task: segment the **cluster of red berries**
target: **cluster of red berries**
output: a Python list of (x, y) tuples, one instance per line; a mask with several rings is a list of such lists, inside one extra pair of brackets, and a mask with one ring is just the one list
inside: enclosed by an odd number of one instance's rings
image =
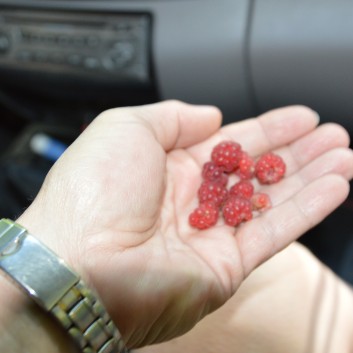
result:
[[(211, 161), (204, 164), (202, 172), (203, 181), (198, 191), (199, 206), (190, 214), (189, 219), (190, 226), (200, 229), (206, 229), (215, 225), (221, 213), (226, 224), (232, 226), (238, 226), (240, 223), (252, 220), (254, 212), (263, 212), (271, 207), (271, 200), (267, 194), (259, 192), (255, 193), (251, 179), (256, 178), (260, 184), (272, 184), (282, 180), (286, 170), (286, 165), (281, 157), (271, 152), (262, 155), (256, 160), (252, 158), (249, 154), (242, 149), (240, 144), (232, 141), (224, 141), (215, 146), (211, 155)], [(228, 180), (231, 174), (238, 177), (237, 182), (229, 188), (227, 188)]]

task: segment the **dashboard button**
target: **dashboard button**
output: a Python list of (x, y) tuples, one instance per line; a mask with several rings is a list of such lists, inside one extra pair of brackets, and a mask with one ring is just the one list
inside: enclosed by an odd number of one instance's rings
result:
[(135, 46), (130, 42), (116, 42), (113, 47), (113, 49), (111, 53), (111, 58), (114, 64), (115, 68), (120, 68), (124, 67), (130, 62), (131, 62), (135, 55)]

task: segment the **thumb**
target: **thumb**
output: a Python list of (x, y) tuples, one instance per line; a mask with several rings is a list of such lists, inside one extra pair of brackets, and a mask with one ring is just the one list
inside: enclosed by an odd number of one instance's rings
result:
[(219, 109), (213, 106), (197, 106), (173, 100), (153, 104), (135, 107), (111, 109), (102, 114), (108, 118), (116, 120), (123, 115), (132, 115), (141, 120), (151, 131), (160, 145), (167, 151), (176, 148), (185, 148), (204, 140), (217, 131), (221, 125), (222, 115)]

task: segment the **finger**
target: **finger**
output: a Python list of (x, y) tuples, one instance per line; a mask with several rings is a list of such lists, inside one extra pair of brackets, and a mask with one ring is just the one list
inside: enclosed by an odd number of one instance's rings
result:
[(212, 149), (216, 144), (223, 140), (233, 140), (241, 144), (250, 155), (255, 156), (290, 143), (311, 131), (317, 126), (319, 119), (317, 113), (306, 107), (302, 106), (291, 106), (270, 111), (258, 117), (231, 124), (224, 127), (211, 139), (194, 147), (189, 150), (195, 159), (201, 164), (208, 160)]
[(332, 173), (340, 175), (347, 180), (351, 180), (353, 176), (353, 151), (346, 148), (337, 148), (323, 154), (305, 166), (299, 171), (284, 179), (280, 183), (264, 187), (260, 190), (269, 194), (273, 205), (277, 205), (283, 202), (301, 190), (304, 186), (326, 174), (330, 174)]
[(158, 141), (166, 151), (176, 148), (184, 148), (200, 142), (206, 139), (217, 131), (221, 124), (222, 117), (221, 113), (216, 107), (210, 106), (200, 106), (192, 105), (177, 101), (165, 101), (165, 102), (134, 108), (134, 114), (138, 116), (148, 123)]
[[(259, 186), (254, 178), (253, 183), (259, 189), (269, 194), (273, 202), (277, 200), (281, 202), (291, 196), (307, 183), (317, 177), (331, 172), (335, 172), (342, 175), (350, 180), (353, 168), (350, 151), (345, 151), (344, 147), (349, 146), (349, 134), (339, 125), (330, 123), (322, 125), (290, 144), (273, 151), (281, 155), (286, 164), (286, 174), (281, 183), (269, 186)], [(177, 203), (180, 208), (193, 200), (190, 191), (193, 185), (199, 185), (199, 181), (200, 173), (198, 168), (194, 174), (190, 172), (195, 169), (196, 165), (193, 160), (180, 162), (175, 158), (171, 171), (172, 176), (182, 174), (179, 179), (185, 180), (178, 192), (179, 197)], [(292, 175), (296, 173), (314, 160), (332, 149), (339, 149), (335, 152), (316, 162), (314, 165), (291, 178)], [(183, 168), (187, 162), (187, 168)]]
[(274, 151), (280, 155), (286, 163), (286, 176), (290, 175), (306, 164), (320, 155), (331, 149), (339, 147), (348, 147), (350, 142), (349, 136), (346, 130), (339, 125), (330, 123), (319, 126), (318, 128), (292, 143), (288, 146), (280, 148)]
[(342, 176), (331, 174), (322, 177), (314, 181), (303, 189), (292, 198), (265, 213), (261, 216), (252, 220), (239, 229), (235, 236), (240, 250), (244, 272), (248, 274), (261, 263), (282, 249), (321, 221), (344, 201), (348, 194), (349, 190), (349, 183)]
[(289, 107), (281, 108), (270, 111), (258, 117), (247, 122), (246, 120), (242, 122), (237, 126), (235, 132), (233, 127), (226, 128), (222, 133), (230, 136), (234, 139), (242, 144), (249, 154), (255, 156), (274, 149), (292, 142), (315, 128), (319, 122), (319, 115), (308, 107), (300, 106), (291, 106)]

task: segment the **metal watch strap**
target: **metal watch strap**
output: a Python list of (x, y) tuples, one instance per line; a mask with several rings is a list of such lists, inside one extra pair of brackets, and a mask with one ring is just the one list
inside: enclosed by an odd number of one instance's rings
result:
[(6, 273), (42, 307), (53, 315), (74, 340), (84, 353), (125, 353), (129, 352), (125, 347), (120, 334), (98, 298), (62, 260), (43, 244), (29, 234), (25, 228), (8, 219), (1, 219), (0, 224), (0, 268)]

